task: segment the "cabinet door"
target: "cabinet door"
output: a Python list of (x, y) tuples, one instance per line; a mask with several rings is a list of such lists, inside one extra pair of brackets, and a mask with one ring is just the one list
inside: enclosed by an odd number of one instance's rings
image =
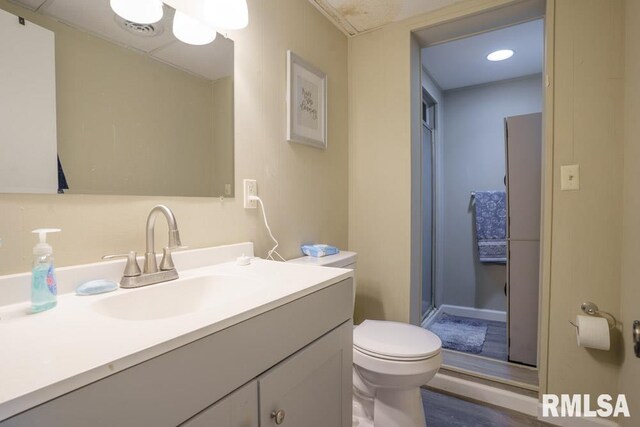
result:
[(234, 427), (258, 427), (258, 388), (257, 381), (254, 380), (227, 396), (181, 425), (183, 427), (213, 427), (217, 426)]
[(531, 114), (506, 118), (507, 134), (507, 183), (509, 227), (508, 236), (510, 240), (540, 240), (540, 234), (542, 143), (542, 117), (540, 113)]
[[(308, 346), (270, 370), (259, 378), (260, 414), (260, 426), (265, 427), (278, 425), (300, 427), (352, 426), (352, 327), (349, 321)], [(279, 411), (281, 420), (274, 417)]]
[(510, 243), (509, 290), (509, 361), (521, 363), (533, 366), (537, 365), (538, 310), (539, 254), (539, 241), (514, 241)]

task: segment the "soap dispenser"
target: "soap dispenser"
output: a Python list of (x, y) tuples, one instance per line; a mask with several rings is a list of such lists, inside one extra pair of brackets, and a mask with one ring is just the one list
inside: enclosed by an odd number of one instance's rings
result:
[(34, 246), (33, 251), (33, 257), (32, 280), (31, 292), (32, 312), (41, 312), (55, 307), (57, 302), (57, 283), (54, 269), (53, 254), (53, 248), (46, 242), (47, 234), (62, 231), (59, 229), (37, 229), (32, 232), (39, 235), (39, 243)]

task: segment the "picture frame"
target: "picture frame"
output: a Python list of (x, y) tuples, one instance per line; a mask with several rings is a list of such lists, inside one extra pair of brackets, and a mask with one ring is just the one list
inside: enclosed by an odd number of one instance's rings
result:
[(287, 140), (321, 149), (327, 149), (327, 75), (321, 70), (301, 58), (290, 50), (287, 50)]

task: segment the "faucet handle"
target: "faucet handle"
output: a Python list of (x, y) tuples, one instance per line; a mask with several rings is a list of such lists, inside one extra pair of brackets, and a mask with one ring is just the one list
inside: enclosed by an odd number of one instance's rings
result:
[(108, 260), (120, 258), (127, 258), (127, 261), (123, 275), (125, 277), (133, 277), (141, 275), (141, 271), (137, 262), (137, 255), (135, 251), (131, 251), (127, 254), (106, 255), (101, 258), (104, 260)]
[(172, 249), (166, 246), (163, 250), (163, 256), (160, 265), (160, 271), (174, 270), (175, 266), (172, 259)]

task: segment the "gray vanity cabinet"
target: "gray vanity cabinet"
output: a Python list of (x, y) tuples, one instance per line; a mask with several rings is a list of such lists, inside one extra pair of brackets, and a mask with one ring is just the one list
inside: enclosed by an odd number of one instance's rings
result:
[(352, 376), (352, 364), (344, 362), (351, 357), (346, 357), (345, 352), (352, 353), (352, 325), (346, 323), (275, 367), (259, 378), (260, 421), (262, 426), (278, 425), (277, 421), (282, 421), (282, 425), (306, 427), (351, 426), (351, 412), (342, 410), (343, 402), (351, 399), (352, 389), (343, 387), (344, 379)]
[(146, 427), (183, 426), (249, 427), (278, 425), (272, 413), (284, 410), (284, 426), (313, 427), (318, 426), (351, 427), (352, 359), (352, 279), (347, 279), (187, 344), (75, 390), (0, 422), (0, 427), (86, 427)]
[(181, 427), (212, 427), (216, 426), (235, 427), (258, 427), (258, 382), (254, 380), (229, 395), (181, 425)]
[(352, 328), (350, 322), (342, 325), (288, 358), (265, 373), (255, 380), (245, 385), (181, 425), (183, 427), (252, 427), (278, 425), (307, 427), (350, 426), (351, 415), (350, 411), (343, 411), (343, 401), (351, 399), (351, 387), (344, 387), (344, 379), (351, 376), (351, 364), (345, 354), (352, 351)]

